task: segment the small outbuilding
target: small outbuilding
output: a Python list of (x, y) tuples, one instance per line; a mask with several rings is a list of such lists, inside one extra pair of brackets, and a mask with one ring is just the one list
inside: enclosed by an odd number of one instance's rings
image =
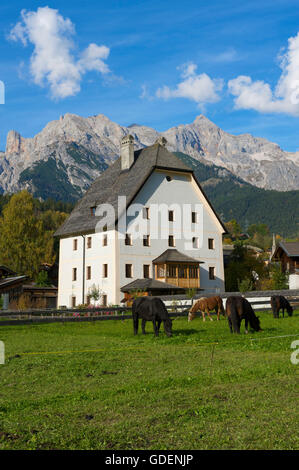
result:
[(283, 272), (289, 272), (289, 289), (299, 289), (299, 242), (284, 242), (279, 242), (279, 243), (273, 251), (271, 258), (271, 262), (275, 261), (280, 263)]
[(5, 310), (9, 309), (12, 310), (20, 310), (32, 308), (56, 308), (57, 304), (57, 296), (58, 288), (53, 285), (42, 287), (33, 282), (25, 275), (18, 275), (8, 268), (4, 266), (0, 266), (0, 298), (2, 298), (2, 308)]
[(169, 295), (184, 294), (186, 290), (182, 288), (175, 285), (149, 278), (144, 279), (137, 279), (122, 287), (120, 291), (124, 293), (124, 298), (122, 299), (122, 303), (126, 303), (127, 306), (131, 306), (133, 301), (136, 296), (158, 296)]

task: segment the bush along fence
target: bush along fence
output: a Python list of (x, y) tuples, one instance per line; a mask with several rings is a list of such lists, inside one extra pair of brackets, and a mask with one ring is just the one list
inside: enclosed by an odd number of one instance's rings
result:
[[(0, 310), (0, 326), (19, 324), (62, 322), (94, 321), (115, 320), (132, 319), (131, 307), (121, 306), (104, 307), (61, 309), (44, 309), (18, 310), (14, 311), (10, 310)], [(266, 311), (271, 309), (270, 301), (271, 295), (282, 295), (287, 298), (294, 308), (299, 308), (299, 290), (282, 290), (280, 291), (252, 291), (244, 293), (236, 292), (229, 292), (217, 294), (205, 294), (204, 297), (210, 297), (214, 295), (221, 295), (225, 307), (227, 297), (234, 295), (240, 296), (241, 295), (248, 299), (255, 311)], [(195, 301), (204, 296), (201, 294), (197, 294), (191, 299), (185, 295), (163, 296), (159, 297), (164, 301), (171, 317), (187, 316), (191, 306)]]

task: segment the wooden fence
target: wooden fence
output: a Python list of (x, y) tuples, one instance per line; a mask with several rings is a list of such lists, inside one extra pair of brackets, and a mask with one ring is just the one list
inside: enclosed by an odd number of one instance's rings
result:
[[(97, 307), (90, 309), (86, 308), (58, 309), (35, 309), (19, 311), (5, 310), (0, 311), (0, 326), (12, 325), (19, 324), (65, 322), (117, 320), (123, 320), (132, 318), (131, 307)], [(231, 293), (221, 293), (220, 295), (223, 299), (225, 304), (226, 298), (232, 295), (242, 295), (249, 300), (255, 311), (266, 311), (271, 309), (270, 298), (273, 295), (282, 295), (286, 297), (294, 308), (299, 308), (299, 290), (285, 290), (283, 291), (254, 291), (240, 294), (239, 292)], [(191, 299), (186, 296), (176, 295), (172, 296), (164, 296), (160, 297), (165, 303), (171, 317), (187, 316), (189, 310), (191, 306)], [(198, 298), (202, 297), (202, 295), (197, 295), (193, 298), (193, 302)], [(214, 294), (206, 295), (205, 296), (211, 296)]]

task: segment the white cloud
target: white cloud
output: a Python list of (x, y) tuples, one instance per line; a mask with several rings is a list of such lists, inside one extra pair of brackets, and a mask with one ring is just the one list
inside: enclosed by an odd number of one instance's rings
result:
[(151, 96), (148, 90), (148, 88), (146, 84), (143, 84), (141, 87), (142, 92), (141, 93), (139, 96), (139, 98), (143, 99), (147, 99), (147, 100), (151, 101), (155, 98), (152, 96)]
[(109, 55), (110, 49), (104, 45), (100, 46), (92, 43), (84, 50), (78, 58), (74, 56), (73, 52), (75, 48), (72, 38), (75, 32), (74, 26), (69, 18), (64, 19), (57, 10), (46, 7), (38, 8), (36, 12), (23, 10), (21, 13), (22, 21), (17, 23), (11, 31), (9, 37), (13, 41), (21, 41), (25, 47), (30, 43), (34, 45), (34, 50), (30, 62), (30, 71), (35, 83), (41, 86), (49, 85), (51, 92), (52, 98), (63, 98), (77, 94), (80, 90), (80, 84), (82, 80), (82, 76), (88, 71), (94, 70), (106, 75), (110, 71), (107, 65), (104, 61)]
[(183, 80), (177, 85), (175, 89), (171, 89), (166, 86), (158, 89), (156, 93), (157, 97), (166, 99), (175, 98), (186, 98), (196, 102), (199, 105), (216, 102), (220, 99), (218, 93), (223, 87), (223, 81), (220, 79), (211, 79), (206, 73), (196, 74), (197, 66), (193, 63), (187, 63), (182, 68), (181, 76)]
[(271, 86), (267, 83), (263, 81), (254, 81), (248, 76), (240, 76), (228, 82), (228, 87), (231, 94), (235, 96), (235, 107), (238, 109), (253, 109), (259, 112), (274, 113), (284, 113), (299, 116), (299, 32), (297, 36), (289, 38), (288, 43), (288, 48), (284, 55), (280, 55), (280, 66), (283, 71), (273, 92)]

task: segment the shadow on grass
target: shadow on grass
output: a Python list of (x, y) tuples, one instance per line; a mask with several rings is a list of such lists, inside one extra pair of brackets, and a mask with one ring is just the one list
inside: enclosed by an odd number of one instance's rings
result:
[(188, 336), (201, 333), (206, 333), (206, 330), (196, 329), (173, 329), (173, 336), (177, 335), (176, 334)]

